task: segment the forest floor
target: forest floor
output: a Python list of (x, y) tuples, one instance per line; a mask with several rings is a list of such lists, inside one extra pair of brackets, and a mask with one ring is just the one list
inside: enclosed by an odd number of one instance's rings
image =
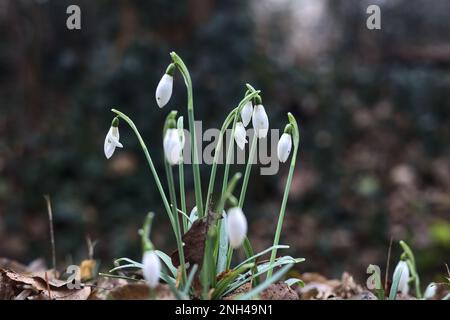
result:
[[(72, 286), (75, 282), (69, 278), (63, 279), (60, 274), (52, 269), (47, 269), (43, 260), (39, 259), (27, 265), (5, 258), (0, 258), (0, 300), (110, 300), (135, 300), (148, 299), (150, 295), (149, 288), (142, 279), (140, 272), (136, 272), (130, 275), (130, 279), (116, 278), (99, 275), (91, 276), (95, 266), (95, 260), (84, 260), (80, 266), (80, 276), (82, 280), (79, 286)], [(376, 294), (368, 290), (365, 285), (357, 283), (350, 274), (344, 272), (340, 279), (329, 279), (317, 273), (306, 273), (299, 275), (305, 286), (295, 285), (289, 286), (283, 282), (273, 284), (261, 293), (260, 298), (264, 300), (340, 300), (344, 299), (357, 300), (378, 300)], [(171, 300), (176, 298), (166, 284), (160, 284), (156, 289), (155, 299), (166, 300)], [(432, 300), (441, 299), (450, 292), (450, 286), (439, 283)], [(224, 298), (230, 300), (239, 295), (248, 291), (251, 287), (250, 282), (242, 286)], [(399, 293), (396, 298), (400, 300), (413, 300), (417, 298), (409, 295), (403, 295)]]

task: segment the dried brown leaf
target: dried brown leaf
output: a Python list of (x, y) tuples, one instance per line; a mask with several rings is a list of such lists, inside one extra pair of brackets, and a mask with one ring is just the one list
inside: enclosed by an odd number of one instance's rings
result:
[[(108, 298), (115, 300), (146, 300), (151, 298), (150, 293), (149, 287), (143, 282), (137, 283), (132, 283), (117, 287), (110, 291)], [(153, 298), (160, 300), (175, 300), (175, 297), (168, 286), (168, 285), (161, 284), (156, 288), (155, 297)]]
[[(215, 215), (211, 210), (206, 218), (196, 220), (191, 227), (182, 237), (185, 260), (187, 262), (192, 266), (196, 264), (201, 268), (203, 261), (205, 242), (207, 234), (209, 227), (215, 218)], [(171, 256), (172, 262), (175, 267), (178, 267), (180, 264), (178, 250), (175, 250)]]
[[(69, 289), (67, 286), (67, 281), (49, 278), (47, 282), (44, 276), (33, 274), (21, 274), (10, 270), (0, 269), (0, 297), (5, 297), (9, 300), (17, 296), (22, 299), (24, 295), (23, 290), (31, 290), (32, 294), (28, 292), (27, 299), (49, 299), (49, 288), (50, 290), (52, 299), (75, 300), (83, 300), (87, 299), (91, 291), (90, 287), (84, 287), (80, 289)], [(48, 275), (52, 274), (54, 272), (50, 272)]]

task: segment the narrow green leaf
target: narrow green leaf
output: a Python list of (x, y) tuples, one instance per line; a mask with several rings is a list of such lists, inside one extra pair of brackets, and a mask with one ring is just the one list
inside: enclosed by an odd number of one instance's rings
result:
[(389, 296), (389, 300), (396, 300), (396, 296), (398, 291), (398, 287), (402, 272), (402, 270), (400, 270), (400, 272), (396, 274), (393, 280), (393, 281), (390, 292)]
[(157, 250), (155, 250), (155, 252), (158, 256), (165, 264), (168, 268), (174, 277), (176, 278), (177, 274), (177, 268), (173, 266), (171, 258), (168, 255), (161, 251)]
[(218, 251), (217, 264), (217, 269), (216, 273), (219, 274), (225, 271), (227, 262), (227, 255), (229, 243), (229, 241), (226, 229), (226, 214), (227, 213), (223, 212), (223, 217), (222, 221), (219, 221), (220, 227), (219, 247)]
[(194, 265), (191, 270), (188, 276), (185, 287), (183, 293), (187, 296), (188, 296), (191, 284), (192, 284), (195, 274), (196, 273), (198, 269), (198, 265)]
[(304, 287), (305, 285), (305, 284), (301, 279), (295, 278), (291, 278), (284, 281), (289, 287), (290, 287), (296, 284), (297, 284), (301, 287)]
[(240, 266), (249, 262), (252, 260), (254, 260), (259, 257), (269, 252), (273, 249), (275, 248), (278, 249), (287, 249), (290, 247), (287, 245), (275, 245), (277, 246), (272, 246), (250, 257), (246, 259), (235, 267), (235, 269), (240, 267)]
[(216, 299), (221, 298), (224, 294), (225, 290), (227, 294), (231, 290), (227, 290), (228, 286), (238, 277), (244, 272), (253, 267), (254, 265), (253, 263), (249, 263), (244, 265), (243, 265), (238, 268), (234, 270), (230, 270), (227, 275), (219, 281), (217, 283), (214, 291), (211, 298)]

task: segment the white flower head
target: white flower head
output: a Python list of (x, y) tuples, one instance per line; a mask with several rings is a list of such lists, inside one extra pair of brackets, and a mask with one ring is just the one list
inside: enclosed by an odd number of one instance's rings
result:
[(178, 129), (174, 128), (166, 129), (166, 133), (163, 142), (164, 153), (167, 160), (170, 165), (174, 165), (178, 164), (182, 155), (184, 144), (184, 140), (181, 136)]
[(424, 294), (424, 298), (428, 300), (431, 299), (433, 299), (436, 294), (437, 288), (437, 287), (436, 283), (432, 282), (427, 286), (427, 287)]
[(174, 64), (170, 64), (166, 71), (166, 72), (162, 77), (158, 84), (155, 95), (156, 101), (159, 107), (162, 108), (168, 103), (171, 97), (173, 88), (173, 75), (175, 67), (175, 65)]
[(107, 159), (111, 158), (116, 148), (116, 147), (123, 148), (123, 145), (119, 142), (120, 136), (118, 126), (119, 121), (118, 118), (114, 118), (112, 122), (111, 126), (105, 138), (104, 145), (104, 153)]
[(278, 143), (277, 149), (277, 153), (279, 161), (283, 163), (286, 162), (290, 154), (292, 147), (292, 138), (290, 134), (288, 133), (283, 133)]
[(246, 135), (246, 131), (244, 126), (242, 122), (238, 122), (236, 125), (234, 134), (234, 138), (238, 146), (242, 151), (245, 147), (246, 142), (247, 143)]
[(400, 278), (398, 286), (398, 291), (405, 295), (407, 294), (409, 290), (409, 286), (408, 284), (410, 275), (409, 270), (409, 268), (407, 262), (403, 261), (399, 261), (394, 271), (393, 277), (394, 279), (396, 278), (398, 274), (400, 274)]
[(237, 207), (232, 207), (234, 208), (229, 209), (227, 213), (226, 224), (227, 222), (227, 231), (230, 244), (235, 249), (239, 247), (243, 242), (246, 236), (247, 232), (247, 221), (245, 216), (241, 208)]
[(252, 117), (253, 109), (253, 105), (251, 101), (248, 101), (243, 107), (241, 111), (241, 116), (243, 124), (246, 128), (249, 123)]
[(265, 138), (267, 135), (269, 126), (269, 122), (268, 117), (262, 104), (259, 104), (254, 107), (252, 119), (253, 128), (254, 128), (256, 136), (261, 139), (261, 138)]
[(145, 280), (150, 288), (155, 288), (159, 284), (159, 280), (161, 272), (161, 265), (160, 260), (154, 250), (149, 250), (144, 253), (143, 258), (143, 275)]

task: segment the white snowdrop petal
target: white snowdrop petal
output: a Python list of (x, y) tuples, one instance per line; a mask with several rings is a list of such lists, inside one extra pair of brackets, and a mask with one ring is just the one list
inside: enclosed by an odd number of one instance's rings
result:
[(403, 294), (407, 294), (409, 290), (409, 283), (408, 285), (410, 275), (409, 274), (409, 268), (406, 261), (399, 261), (394, 271), (394, 275), (393, 278), (395, 279), (397, 275), (401, 272), (400, 279), (398, 286), (398, 291), (399, 291)]
[(173, 84), (173, 77), (170, 75), (166, 74), (165, 73), (158, 84), (155, 95), (156, 100), (159, 107), (162, 108), (168, 103), (170, 99), (172, 94)]
[(171, 165), (175, 165), (179, 163), (180, 158), (182, 154), (183, 146), (182, 138), (180, 137), (178, 129), (168, 129), (164, 138), (163, 143), (164, 153), (167, 160)]
[(424, 298), (427, 299), (431, 299), (436, 295), (437, 287), (436, 283), (432, 282), (427, 286), (427, 287), (424, 294)]
[(292, 140), (291, 135), (287, 133), (283, 133), (278, 143), (277, 150), (277, 154), (279, 159), (282, 163), (286, 162), (290, 154), (292, 147)]
[(249, 124), (252, 117), (253, 110), (253, 106), (251, 101), (248, 101), (243, 107), (241, 111), (241, 116), (243, 124), (245, 127)]
[(181, 151), (181, 144), (177, 143), (174, 143), (174, 144), (170, 151), (169, 155), (168, 160), (171, 165), (175, 165), (179, 163)]
[(143, 258), (143, 272), (144, 278), (146, 281), (149, 287), (154, 288), (159, 284), (159, 280), (161, 271), (161, 264), (159, 258), (156, 253), (152, 250), (145, 252)]
[(242, 122), (238, 122), (236, 125), (235, 129), (234, 138), (239, 148), (242, 150), (245, 148), (245, 144), (247, 143), (246, 135), (246, 131), (244, 126)]
[(109, 143), (105, 146), (104, 152), (107, 159), (110, 159), (114, 152), (116, 147), (113, 144)]
[(105, 138), (104, 145), (104, 153), (107, 159), (111, 158), (116, 148), (117, 147), (118, 147), (122, 148), (123, 146), (119, 141), (120, 136), (119, 132), (118, 127), (110, 127), (110, 128)]
[(233, 248), (237, 248), (241, 246), (246, 236), (247, 232), (247, 221), (242, 209), (238, 208), (239, 207), (235, 207), (228, 210), (226, 222), (227, 226), (227, 231), (229, 239), (230, 244)]
[(268, 117), (262, 104), (259, 105), (255, 106), (253, 112), (252, 121), (253, 127), (258, 138), (265, 138), (267, 135), (269, 126), (269, 122)]

